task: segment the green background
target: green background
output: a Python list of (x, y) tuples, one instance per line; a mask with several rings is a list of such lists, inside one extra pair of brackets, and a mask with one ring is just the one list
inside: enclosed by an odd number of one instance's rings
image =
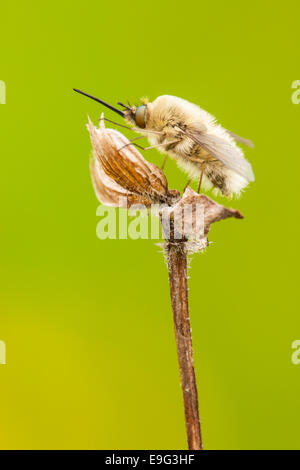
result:
[[(51, 4), (35, 1), (1, 4), (0, 78), (7, 84), (7, 105), (0, 105), (1, 219), (0, 339), (7, 343), (7, 365), (0, 365), (0, 448), (183, 449), (187, 447), (166, 267), (159, 249), (152, 240), (102, 240), (96, 239), (97, 203), (91, 184), (88, 165), (91, 146), (86, 128), (87, 112), (95, 122), (103, 108), (71, 91), (76, 86), (113, 104), (128, 99), (133, 102), (145, 95), (152, 99), (162, 94), (173, 94), (195, 102), (215, 115), (225, 127), (256, 142), (256, 149), (245, 149), (257, 179), (237, 201), (218, 200), (242, 210), (245, 220), (227, 220), (212, 227), (209, 250), (193, 257), (190, 272), (190, 305), (204, 447), (208, 449), (262, 449), (299, 448), (299, 420), (300, 366), (291, 364), (292, 342), (299, 337), (299, 219), (299, 107), (291, 102), (292, 82), (299, 79), (299, 1), (286, 2), (280, 7), (270, 1), (248, 2), (141, 2), (101, 1), (77, 2), (53, 0)], [(171, 188), (183, 188), (186, 178), (170, 160), (165, 168)], [(154, 150), (145, 156), (160, 165), (163, 157)], [(108, 110), (105, 116), (116, 119)]]

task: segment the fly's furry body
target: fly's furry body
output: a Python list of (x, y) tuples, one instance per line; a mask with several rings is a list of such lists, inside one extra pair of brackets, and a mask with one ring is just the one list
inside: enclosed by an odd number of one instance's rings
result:
[[(205, 189), (213, 188), (230, 198), (234, 194), (238, 195), (254, 178), (251, 166), (244, 158), (242, 149), (238, 147), (231, 133), (218, 124), (213, 116), (198, 106), (175, 96), (163, 95), (151, 103), (144, 101), (145, 111), (145, 128), (138, 131), (147, 136), (151, 146), (157, 146), (158, 150), (176, 160), (178, 167), (185, 171), (191, 179), (199, 179), (203, 168), (203, 177), (202, 184)], [(132, 108), (125, 111), (125, 118), (128, 122), (136, 124), (134, 119), (135, 112)], [(159, 133), (152, 133), (154, 131)]]
[[(253, 146), (252, 142), (242, 138), (218, 124), (213, 116), (196, 105), (178, 97), (167, 95), (160, 96), (151, 103), (144, 99), (139, 107), (135, 106), (120, 104), (125, 109), (122, 111), (97, 98), (76, 89), (74, 90), (102, 104), (120, 115), (128, 122), (134, 125), (131, 129), (147, 137), (151, 146), (144, 149), (157, 148), (161, 153), (166, 154), (177, 161), (178, 166), (186, 172), (191, 179), (199, 179), (199, 189), (202, 184), (207, 189), (213, 188), (228, 198), (238, 194), (251, 182), (255, 180), (251, 165), (244, 157), (242, 149), (237, 146), (236, 142), (242, 143), (249, 146)], [(130, 144), (139, 146), (135, 142), (141, 136), (132, 140)]]

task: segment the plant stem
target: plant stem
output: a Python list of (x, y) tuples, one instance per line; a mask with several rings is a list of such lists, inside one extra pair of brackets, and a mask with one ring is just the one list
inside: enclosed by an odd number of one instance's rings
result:
[(170, 241), (166, 243), (166, 250), (168, 266), (170, 290), (173, 314), (176, 341), (184, 403), (185, 416), (188, 446), (190, 450), (202, 450), (202, 445), (198, 405), (198, 396), (194, 366), (192, 340), (189, 314), (188, 297), (187, 262), (187, 257), (184, 241)]

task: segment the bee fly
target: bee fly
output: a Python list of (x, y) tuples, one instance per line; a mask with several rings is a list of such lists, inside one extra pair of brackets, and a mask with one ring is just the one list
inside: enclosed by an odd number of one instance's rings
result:
[[(135, 127), (130, 127), (130, 129), (143, 134), (130, 142), (143, 150), (157, 148), (164, 154), (176, 160), (179, 167), (189, 175), (188, 185), (194, 178), (199, 180), (198, 193), (202, 184), (206, 190), (213, 187), (221, 192), (224, 196), (231, 197), (235, 194), (239, 194), (250, 182), (254, 181), (254, 176), (251, 165), (244, 157), (242, 149), (235, 144), (238, 142), (253, 147), (252, 142), (242, 138), (218, 124), (213, 116), (198, 106), (178, 97), (166, 95), (160, 96), (151, 103), (144, 99), (139, 107), (117, 103), (123, 107), (122, 111), (101, 100), (76, 89), (73, 90), (100, 103), (120, 115), (129, 123)], [(146, 136), (151, 145), (144, 148), (133, 142)], [(127, 127), (117, 123), (113, 123), (123, 127)], [(166, 156), (163, 167), (166, 161)]]

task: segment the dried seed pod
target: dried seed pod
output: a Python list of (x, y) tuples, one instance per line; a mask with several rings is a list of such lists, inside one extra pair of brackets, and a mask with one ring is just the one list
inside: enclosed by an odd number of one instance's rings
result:
[(237, 210), (227, 208), (222, 205), (218, 204), (205, 195), (197, 193), (188, 187), (180, 200), (176, 202), (170, 207), (164, 207), (160, 214), (163, 233), (167, 241), (175, 241), (182, 240), (186, 242), (185, 246), (188, 251), (194, 252), (205, 249), (208, 245), (207, 236), (212, 223), (231, 217), (240, 218), (244, 216)]
[[(146, 161), (143, 157), (127, 138), (117, 131), (112, 129), (106, 129), (102, 115), (99, 129), (96, 128), (90, 120), (87, 126), (89, 131), (93, 148), (94, 161), (90, 165), (93, 183), (98, 199), (104, 204), (108, 205), (119, 206), (118, 198), (121, 197), (127, 201), (127, 208), (134, 204), (141, 204), (148, 207), (152, 204), (171, 204), (180, 197), (179, 191), (169, 191), (167, 180), (163, 172), (155, 165)], [(119, 203), (124, 207), (122, 202)]]
[(151, 203), (148, 198), (143, 198), (142, 196), (131, 193), (122, 187), (111, 178), (107, 176), (103, 169), (97, 160), (91, 158), (90, 163), (90, 172), (91, 170), (92, 181), (96, 195), (99, 201), (104, 205), (116, 207), (129, 208), (133, 205), (139, 206), (139, 205), (148, 207)]

